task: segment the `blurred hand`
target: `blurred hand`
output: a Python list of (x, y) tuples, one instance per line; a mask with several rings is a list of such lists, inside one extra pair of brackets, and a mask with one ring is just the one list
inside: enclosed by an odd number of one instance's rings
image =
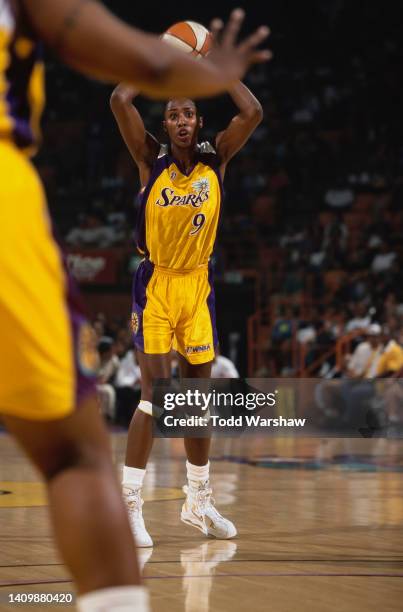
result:
[(242, 43), (237, 44), (237, 38), (246, 13), (241, 9), (235, 9), (231, 14), (228, 23), (224, 26), (223, 22), (219, 19), (214, 19), (209, 27), (212, 34), (214, 43), (212, 51), (208, 55), (207, 59), (220, 69), (225, 72), (226, 79), (241, 80), (251, 65), (265, 62), (271, 59), (272, 53), (268, 50), (258, 50), (257, 47), (269, 36), (270, 32), (268, 27), (262, 26), (249, 36)]

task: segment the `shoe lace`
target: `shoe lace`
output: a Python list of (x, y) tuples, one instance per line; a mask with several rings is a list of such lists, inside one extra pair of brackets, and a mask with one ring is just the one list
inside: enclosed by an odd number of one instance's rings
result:
[(222, 525), (226, 523), (225, 519), (218, 511), (215, 506), (215, 500), (212, 496), (212, 488), (205, 488), (207, 489), (202, 489), (197, 493), (200, 497), (200, 503), (203, 509), (204, 514), (210, 519), (213, 523)]
[(209, 487), (201, 487), (197, 489), (185, 485), (183, 488), (184, 492), (188, 495), (189, 494), (195, 498), (196, 505), (201, 514), (205, 516), (208, 515), (210, 519), (217, 521), (223, 521), (224, 519), (220, 514), (215, 507), (215, 500), (212, 496), (212, 489)]
[(212, 488), (202, 488), (197, 491), (196, 497), (197, 503), (204, 514), (209, 505), (213, 507), (215, 501), (212, 496)]
[(134, 491), (127, 495), (127, 506), (129, 514), (134, 520), (142, 518), (142, 507), (144, 502), (141, 498), (140, 494), (138, 490), (134, 490)]

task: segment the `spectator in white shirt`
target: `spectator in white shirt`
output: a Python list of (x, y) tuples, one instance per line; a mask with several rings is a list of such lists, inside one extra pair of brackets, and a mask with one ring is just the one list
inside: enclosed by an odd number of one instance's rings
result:
[(127, 387), (138, 388), (141, 381), (141, 375), (139, 366), (136, 359), (134, 350), (129, 350), (121, 360), (116, 374), (115, 383), (116, 387)]
[(97, 389), (100, 400), (102, 414), (112, 421), (115, 420), (116, 412), (116, 393), (112, 384), (119, 367), (119, 358), (114, 354), (113, 347), (113, 342), (112, 338), (106, 337), (102, 337), (98, 345), (98, 350), (100, 357), (101, 365), (98, 374), (98, 380)]
[(382, 243), (379, 249), (379, 251), (372, 260), (371, 267), (373, 273), (378, 274), (390, 270), (397, 256), (396, 252), (392, 251), (387, 245), (386, 243)]
[[(347, 381), (342, 384), (340, 391), (345, 403), (343, 421), (350, 424), (354, 422), (354, 414), (359, 412), (363, 405), (374, 396), (374, 387), (371, 381), (377, 377), (378, 364), (383, 350), (382, 339), (382, 329), (379, 324), (375, 323), (368, 327), (368, 341), (360, 344), (353, 355), (353, 369), (352, 369), (350, 360), (349, 371), (354, 373), (351, 378), (360, 379), (357, 385)], [(368, 343), (368, 347), (362, 346)]]
[(325, 203), (330, 207), (334, 209), (344, 209), (350, 207), (353, 202), (354, 198), (354, 193), (350, 188), (346, 187), (341, 183), (336, 186), (328, 190), (325, 195)]
[(72, 228), (66, 237), (66, 243), (73, 247), (94, 247), (105, 248), (115, 244), (122, 238), (122, 233), (117, 231), (116, 228), (102, 224), (101, 220), (97, 216), (89, 214), (84, 217), (83, 218), (79, 227)]
[(381, 336), (382, 330), (380, 324), (374, 323), (368, 327), (367, 334), (367, 339), (362, 342), (357, 346), (348, 363), (347, 368), (347, 375), (351, 378), (373, 378), (376, 376), (377, 366), (382, 350)]
[(357, 303), (354, 308), (353, 318), (348, 321), (345, 328), (345, 332), (348, 333), (357, 329), (367, 329), (370, 325), (371, 321), (370, 317), (367, 313), (367, 306), (363, 303)]
[(211, 378), (239, 378), (239, 374), (233, 362), (228, 358), (218, 353), (217, 353), (212, 365)]

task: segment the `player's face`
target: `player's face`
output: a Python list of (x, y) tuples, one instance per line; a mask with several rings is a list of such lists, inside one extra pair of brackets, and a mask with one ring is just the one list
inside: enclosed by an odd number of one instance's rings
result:
[(179, 99), (169, 101), (166, 107), (165, 114), (164, 126), (171, 142), (181, 148), (187, 148), (193, 146), (197, 140), (198, 131), (201, 126), (201, 118), (198, 117), (196, 107), (193, 101), (186, 99)]

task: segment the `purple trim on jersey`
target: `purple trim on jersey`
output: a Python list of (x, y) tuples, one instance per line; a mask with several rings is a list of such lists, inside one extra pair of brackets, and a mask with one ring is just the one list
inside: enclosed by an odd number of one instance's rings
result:
[(219, 213), (217, 227), (216, 238), (212, 247), (212, 254), (214, 250), (218, 232), (222, 219), (223, 204), (225, 193), (222, 178), (220, 172), (219, 165), (219, 161), (218, 157), (216, 153), (205, 153), (199, 155), (198, 161), (208, 166), (212, 169), (216, 176), (218, 181), (220, 193)]
[(182, 163), (173, 156), (174, 155), (169, 154), (167, 155), (168, 161), (168, 167), (173, 163), (177, 166), (178, 170), (185, 176), (189, 178), (199, 161), (201, 161), (200, 156), (198, 153), (196, 153), (193, 165), (190, 168), (188, 172), (187, 172), (183, 168)]
[(218, 345), (218, 335), (216, 325), (216, 315), (215, 302), (214, 279), (214, 275), (213, 268), (211, 262), (209, 262), (208, 279), (209, 284), (210, 288), (210, 292), (207, 298), (207, 303), (210, 315), (211, 322), (213, 335), (213, 343), (215, 350)]
[(145, 259), (140, 264), (133, 278), (132, 293), (132, 323), (135, 314), (137, 317), (136, 323), (137, 329), (133, 330), (133, 342), (136, 348), (144, 352), (143, 316), (143, 314), (147, 301), (146, 290), (154, 271), (154, 264), (147, 259)]
[(219, 185), (220, 190), (220, 194), (221, 200), (220, 205), (223, 201), (225, 196), (225, 192), (223, 183), (219, 168), (217, 165), (211, 165), (209, 164), (212, 169), (215, 173), (217, 177)]
[[(210, 292), (207, 298), (207, 303), (210, 315), (213, 335), (213, 344), (215, 349), (218, 347), (218, 335), (216, 323), (215, 291), (214, 288), (214, 272), (211, 260), (208, 265), (208, 280), (210, 288)], [(219, 160), (216, 153), (204, 153), (199, 155), (198, 161), (207, 165), (213, 170), (217, 177), (220, 191), (219, 216), (216, 235), (217, 236), (219, 226), (221, 222), (222, 214), (222, 207), (224, 196), (224, 189), (222, 180), (219, 169)], [(212, 253), (214, 251), (215, 241), (212, 250)]]
[(146, 242), (146, 207), (148, 198), (151, 190), (155, 182), (166, 168), (168, 168), (166, 154), (155, 161), (150, 178), (143, 193), (139, 194), (138, 199), (140, 203), (140, 206), (137, 218), (136, 229), (136, 241), (138, 249), (148, 257), (149, 253)]
[[(5, 72), (5, 78), (8, 85), (8, 90), (6, 96), (6, 101), (9, 113), (14, 123), (13, 132), (13, 139), (17, 146), (23, 148), (34, 143), (35, 137), (30, 126), (31, 114), (31, 106), (29, 100), (28, 89), (31, 76), (36, 63), (42, 59), (42, 47), (37, 41), (32, 39), (32, 35), (21, 28), (15, 33), (8, 51), (10, 56), (9, 66)], [(14, 46), (15, 41), (20, 35), (29, 38), (34, 46), (32, 51), (27, 58), (21, 59), (17, 56)]]
[(218, 232), (222, 221), (223, 209), (223, 205), (225, 194), (222, 178), (220, 172), (219, 167), (217, 164), (213, 166), (210, 166), (216, 174), (219, 185), (220, 191), (220, 200), (219, 213), (215, 240), (212, 248), (212, 252), (214, 252), (215, 245), (217, 238)]

